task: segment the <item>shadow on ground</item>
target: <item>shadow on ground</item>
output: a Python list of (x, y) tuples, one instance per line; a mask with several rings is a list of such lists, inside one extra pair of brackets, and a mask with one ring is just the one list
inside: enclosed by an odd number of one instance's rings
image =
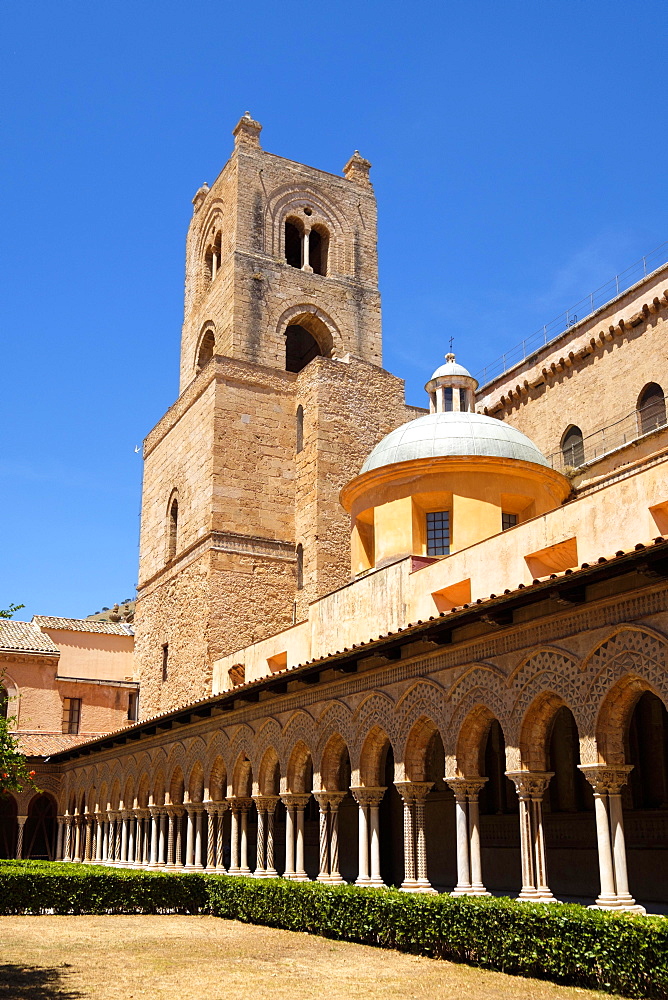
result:
[(15, 964), (0, 964), (0, 1000), (77, 1000), (85, 995), (77, 991), (66, 988), (66, 980), (69, 973), (69, 966), (46, 968)]

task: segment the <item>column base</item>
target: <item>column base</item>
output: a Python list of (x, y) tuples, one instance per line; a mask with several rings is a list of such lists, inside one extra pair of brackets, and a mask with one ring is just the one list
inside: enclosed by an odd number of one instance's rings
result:
[(322, 880), (324, 882), (329, 885), (343, 885), (347, 884), (346, 880), (338, 873), (332, 873)]
[(266, 868), (265, 871), (265, 878), (278, 878), (278, 873), (275, 868)]
[(597, 909), (616, 912), (626, 912), (639, 915), (646, 915), (646, 909), (638, 903), (629, 895), (628, 897), (598, 897), (596, 903), (586, 907), (592, 909)]
[(371, 884), (369, 877), (358, 877), (354, 883), (356, 886), (363, 887), (369, 887)]
[(491, 896), (491, 894), (482, 883), (476, 883), (471, 886), (470, 894), (474, 896)]
[(431, 894), (435, 895), (439, 893), (435, 890), (432, 886), (428, 879), (417, 879), (417, 885), (418, 887), (416, 891), (422, 894)]
[(212, 870), (217, 874), (227, 875), (228, 874), (227, 869), (223, 866), (225, 865), (218, 865)]
[(312, 881), (306, 872), (298, 872), (292, 875), (292, 880), (300, 882)]
[(529, 889), (523, 889), (517, 899), (517, 901), (522, 901), (538, 903), (553, 904), (561, 903), (561, 901), (555, 898), (549, 890)]
[(251, 877), (252, 875), (250, 868), (246, 867), (242, 868), (240, 868), (236, 874), (246, 877)]
[(258, 879), (263, 879), (267, 877), (266, 869), (257, 869), (252, 873), (252, 877)]
[(453, 890), (450, 894), (453, 897), (458, 897), (472, 895), (474, 890), (470, 884), (458, 884)]
[(387, 887), (381, 878), (374, 879), (370, 878), (367, 884), (370, 887), (379, 888), (383, 888), (383, 889), (387, 888)]

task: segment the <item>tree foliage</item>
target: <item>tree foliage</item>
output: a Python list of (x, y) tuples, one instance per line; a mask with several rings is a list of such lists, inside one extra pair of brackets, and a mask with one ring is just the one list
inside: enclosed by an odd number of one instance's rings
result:
[[(12, 730), (17, 718), (7, 715), (7, 707), (8, 699), (6, 690), (3, 684), (4, 674), (0, 674), (0, 795), (10, 792), (20, 792), (27, 788), (37, 789), (33, 781), (35, 771), (30, 770), (25, 756), (21, 751), (16, 734)], [(11, 619), (14, 613), (25, 606), (10, 604), (7, 609), (0, 609), (0, 619)]]

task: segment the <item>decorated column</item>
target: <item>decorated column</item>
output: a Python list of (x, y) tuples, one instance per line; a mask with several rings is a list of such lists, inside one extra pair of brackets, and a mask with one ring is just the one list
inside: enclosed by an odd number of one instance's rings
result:
[(595, 904), (597, 908), (645, 914), (645, 909), (636, 903), (629, 891), (628, 882), (621, 791), (627, 780), (633, 765), (610, 766), (603, 764), (578, 766), (592, 786), (594, 793), (595, 813), (601, 890)]
[(279, 800), (279, 796), (266, 796), (267, 817), (266, 830), (266, 877), (275, 878), (278, 874), (275, 865), (275, 811)]
[(223, 848), (223, 832), (224, 814), (229, 805), (225, 802), (218, 802), (216, 805), (216, 871), (225, 874), (226, 870), (224, 863)]
[(215, 838), (215, 829), (216, 805), (211, 799), (204, 803), (207, 818), (206, 856), (206, 871), (215, 871), (215, 849), (216, 845)]
[(64, 817), (65, 830), (64, 839), (63, 861), (68, 862), (72, 861), (72, 856), (71, 852), (72, 846), (72, 825), (73, 817), (66, 813)]
[(28, 817), (25, 815), (17, 816), (18, 828), (16, 852), (16, 859), (21, 859), (23, 856), (24, 828)]
[(424, 813), (425, 799), (433, 784), (432, 782), (416, 782), (407, 781), (394, 783), (403, 800), (404, 812), (404, 879), (400, 888), (404, 891), (434, 893), (427, 875), (426, 844)]
[(518, 899), (539, 902), (556, 902), (547, 884), (547, 877), (542, 808), (542, 798), (554, 772), (515, 771), (505, 773), (515, 784), (519, 800), (520, 812), (520, 838), (522, 865), (522, 888)]

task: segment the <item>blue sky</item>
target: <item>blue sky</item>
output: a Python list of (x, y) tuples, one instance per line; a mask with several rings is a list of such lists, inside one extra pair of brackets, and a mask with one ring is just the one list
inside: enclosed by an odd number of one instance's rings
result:
[(231, 129), (246, 109), (263, 123), (262, 144), (272, 152), (338, 173), (355, 147), (371, 160), (380, 216), (379, 242), (386, 368), (406, 378), (409, 402), (423, 403), (422, 387), (454, 336), (458, 359), (475, 371), (668, 238), (666, 78), (662, 47), (667, 17), (666, 3), (580, 2), (368, 2), (328, 4), (257, 0), (253, 5), (145, 0), (107, 2), (5, 0), (0, 6), (0, 103), (3, 127), (0, 154), (0, 332), (2, 340), (0, 491), (3, 530), (0, 552), (0, 608), (12, 601), (26, 604), (21, 619), (36, 613), (81, 617), (135, 593), (141, 462), (134, 449), (176, 396), (182, 306), (184, 241), (194, 190), (217, 175), (232, 149)]

